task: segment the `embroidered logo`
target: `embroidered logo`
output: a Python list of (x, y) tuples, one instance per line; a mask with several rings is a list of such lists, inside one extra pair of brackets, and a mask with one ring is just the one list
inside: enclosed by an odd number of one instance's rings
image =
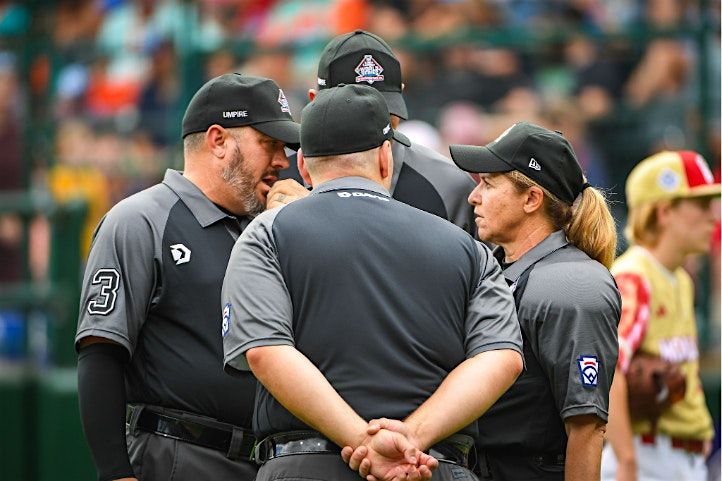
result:
[(222, 322), (222, 337), (225, 337), (228, 333), (230, 329), (231, 305), (231, 303), (226, 303), (223, 309)]
[(384, 70), (382, 66), (370, 55), (365, 55), (361, 61), (355, 69), (355, 71), (358, 75), (355, 79), (355, 83), (366, 82), (371, 84), (377, 81), (383, 81), (385, 76), (381, 74)]
[(529, 162), (528, 166), (533, 169), (539, 171), (541, 170), (541, 165), (532, 157)]
[(387, 124), (387, 126), (383, 128), (383, 134), (386, 135), (389, 133), (390, 129), (391, 129), (390, 124)]
[(176, 265), (180, 265), (189, 262), (191, 257), (191, 251), (184, 245), (179, 243), (170, 246), (172, 257)]
[(239, 110), (235, 111), (224, 111), (223, 114), (223, 118), (243, 118), (248, 117), (248, 111), (246, 110)]
[(286, 113), (290, 113), (289, 103), (288, 102), (283, 91), (280, 88), (279, 91), (278, 102), (281, 106), (281, 111)]
[(326, 79), (325, 79), (318, 77), (317, 80), (318, 85), (321, 86), (326, 86)]
[(586, 388), (593, 388), (597, 387), (598, 383), (599, 362), (596, 356), (588, 355), (581, 355), (578, 359), (578, 363), (582, 384)]

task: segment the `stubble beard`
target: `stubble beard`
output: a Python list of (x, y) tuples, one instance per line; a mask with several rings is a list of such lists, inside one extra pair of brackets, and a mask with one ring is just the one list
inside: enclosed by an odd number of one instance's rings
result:
[(228, 164), (223, 170), (221, 176), (234, 193), (237, 200), (243, 207), (247, 215), (256, 216), (265, 210), (265, 204), (256, 197), (255, 188), (257, 183), (253, 176), (253, 174), (246, 169), (245, 160), (237, 144), (234, 150), (233, 155)]

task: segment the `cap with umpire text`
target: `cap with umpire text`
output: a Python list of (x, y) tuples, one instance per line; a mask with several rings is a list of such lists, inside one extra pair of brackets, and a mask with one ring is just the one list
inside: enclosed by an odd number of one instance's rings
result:
[(182, 124), (182, 136), (197, 132), (204, 132), (212, 125), (216, 124), (227, 128), (234, 127), (249, 126), (273, 138), (281, 141), (291, 148), (297, 148), (299, 141), (299, 125), (293, 121), (285, 95), (278, 85), (270, 79), (232, 73), (215, 77), (203, 85), (192, 98), (186, 110)]
[(669, 199), (710, 196), (720, 196), (720, 184), (715, 182), (709, 167), (700, 154), (692, 151), (663, 151), (645, 159), (636, 165), (629, 175), (626, 182), (626, 194), (628, 207), (633, 208), (645, 204)]
[(382, 145), (384, 141), (393, 139), (407, 146), (411, 144), (404, 135), (392, 129), (387, 106), (380, 92), (368, 86), (342, 84), (336, 87), (321, 91), (301, 112), (301, 147), (306, 157), (315, 157), (335, 155), (366, 151)]
[(586, 186), (581, 168), (571, 145), (560, 133), (526, 122), (520, 122), (515, 124), (486, 146), (450, 145), (451, 157), (460, 168), (469, 172), (482, 173), (506, 172), (517, 170), (537, 183), (564, 202), (571, 205)]
[(317, 83), (319, 89), (326, 89), (342, 84), (362, 84), (372, 86), (381, 92), (387, 103), (389, 112), (405, 120), (408, 118), (407, 108), (402, 95), (402, 84), (400, 64), (388, 44), (378, 36), (362, 30), (357, 30), (336, 37), (329, 42), (323, 51), (318, 67), (318, 76)]

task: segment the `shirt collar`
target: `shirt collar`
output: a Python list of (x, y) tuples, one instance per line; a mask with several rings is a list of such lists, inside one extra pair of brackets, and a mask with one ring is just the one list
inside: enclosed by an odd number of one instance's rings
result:
[(402, 144), (398, 142), (392, 142), (393, 168), (391, 188), (391, 192), (393, 193), (396, 185), (403, 165), (408, 148)]
[(192, 213), (200, 225), (205, 228), (225, 218), (233, 218), (221, 210), (213, 203), (205, 195), (198, 187), (185, 177), (179, 171), (168, 169), (164, 175), (163, 183), (175, 192)]
[[(514, 283), (528, 267), (558, 249), (568, 244), (564, 230), (560, 230), (552, 233), (504, 270), (503, 274), (508, 283)], [(504, 251), (501, 246), (497, 246), (492, 253), (500, 264), (504, 258)]]
[(386, 196), (390, 196), (389, 192), (381, 185), (367, 178), (356, 176), (350, 176), (346, 177), (341, 177), (323, 183), (319, 185), (313, 190), (312, 194), (327, 192), (336, 190), (357, 189), (367, 190)]

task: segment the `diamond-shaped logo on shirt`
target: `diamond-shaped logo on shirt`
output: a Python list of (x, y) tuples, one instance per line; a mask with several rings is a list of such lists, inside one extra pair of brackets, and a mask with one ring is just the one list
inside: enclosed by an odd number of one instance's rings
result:
[(174, 261), (176, 265), (180, 265), (189, 262), (191, 257), (191, 253), (190, 249), (183, 245), (179, 243), (170, 246), (172, 256)]

